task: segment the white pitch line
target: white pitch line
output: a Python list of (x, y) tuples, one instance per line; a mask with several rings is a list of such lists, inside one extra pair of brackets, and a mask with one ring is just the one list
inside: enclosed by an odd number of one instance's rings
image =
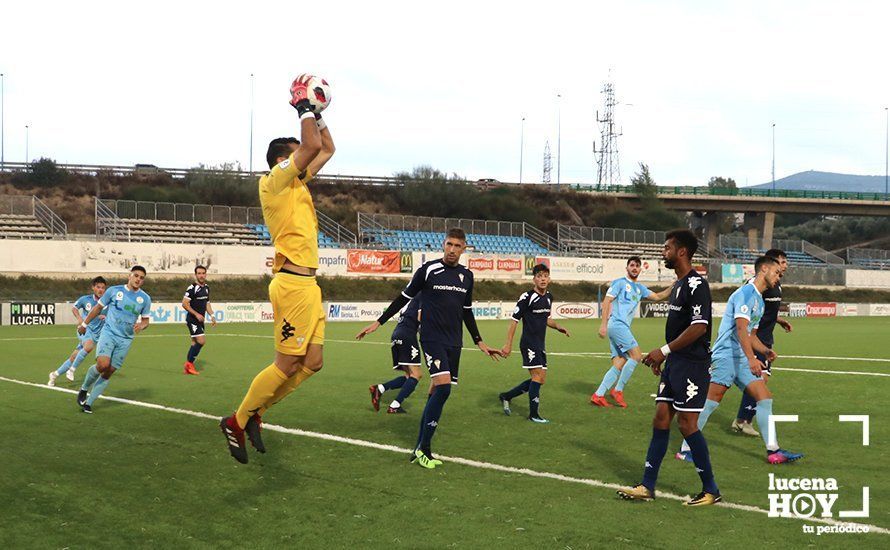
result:
[[(457, 457), (438, 455), (447, 462), (488, 470), (554, 480), (613, 490), (617, 490), (628, 486), (593, 479), (581, 478), (548, 472), (515, 467)], [(347, 437), (286, 427), (264, 422), (262, 427), (266, 430), (374, 449), (406, 454), (413, 451), (410, 449)], [(101, 399), (152, 409), (176, 413), (219, 422), (220, 416), (152, 403), (102, 395)], [(843, 522), (828, 518), (814, 518), (785, 518), (838, 526), (853, 525), (867, 528), (869, 533), (890, 534), (890, 530), (874, 525), (851, 522)], [(21, 385), (72, 394), (77, 394), (76, 390), (50, 386), (0, 376), (0, 380)], [(730, 509), (768, 514), (768, 510), (749, 505), (721, 502), (717, 506)], [(690, 497), (659, 491), (657, 497), (684, 502)]]
[[(783, 371), (825, 374), (854, 375), (880, 377), (890, 377), (890, 373), (884, 373), (853, 371), (838, 371), (775, 366), (774, 369)], [(870, 358), (819, 356), (783, 355), (782, 358), (835, 361), (853, 361), (890, 363), (890, 358)], [(564, 357), (587, 357), (608, 358), (611, 354), (598, 352), (548, 352), (548, 355)], [(216, 333), (207, 336), (273, 339), (272, 335), (258, 335), (231, 333)], [(330, 339), (326, 342), (353, 344), (364, 344), (386, 346), (391, 346), (388, 342)], [(0, 341), (29, 341), (73, 339), (73, 336), (57, 337), (4, 338)], [(182, 335), (174, 334), (139, 334), (138, 339), (151, 338), (181, 338)], [(472, 351), (478, 348), (461, 348), (465, 351)]]

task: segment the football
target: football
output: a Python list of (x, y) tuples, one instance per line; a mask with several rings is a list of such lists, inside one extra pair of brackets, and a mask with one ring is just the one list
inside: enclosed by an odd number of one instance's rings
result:
[(307, 87), (309, 92), (309, 100), (313, 107), (313, 111), (318, 114), (325, 110), (330, 104), (332, 99), (331, 88), (326, 80), (317, 76), (312, 76)]

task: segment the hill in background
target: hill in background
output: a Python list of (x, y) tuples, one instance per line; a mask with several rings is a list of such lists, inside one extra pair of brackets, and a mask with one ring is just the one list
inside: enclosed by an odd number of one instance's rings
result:
[[(811, 170), (798, 173), (776, 180), (776, 189), (783, 190), (818, 191), (834, 191), (880, 193), (885, 191), (885, 176), (868, 176), (816, 171)], [(750, 187), (767, 189), (772, 188), (772, 181)]]

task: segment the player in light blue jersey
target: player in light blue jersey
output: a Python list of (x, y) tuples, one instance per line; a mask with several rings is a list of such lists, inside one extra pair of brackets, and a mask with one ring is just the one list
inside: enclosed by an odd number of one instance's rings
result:
[[(74, 372), (79, 365), (94, 348), (106, 317), (100, 313), (87, 327), (86, 332), (82, 335), (77, 333), (79, 344), (71, 354), (61, 365), (58, 369), (49, 373), (48, 386), (55, 386), (55, 382), (58, 376), (65, 374), (68, 380), (74, 381)], [(72, 310), (76, 320), (79, 325), (96, 305), (105, 292), (107, 285), (106, 280), (100, 276), (91, 281), (92, 293), (80, 297), (74, 304)]]
[[(98, 303), (105, 308), (106, 321), (100, 335), (97, 350), (97, 362), (88, 371), (76, 401), (84, 413), (91, 413), (93, 404), (107, 386), (112, 375), (121, 367), (136, 333), (140, 332), (149, 326), (151, 303), (151, 298), (145, 291), (141, 290), (146, 274), (145, 268), (135, 265), (130, 272), (127, 284), (115, 286), (108, 289)], [(78, 332), (84, 334), (92, 320), (99, 315), (100, 308), (94, 308), (78, 328)]]
[(606, 407), (613, 406), (605, 399), (605, 392), (615, 385), (610, 394), (620, 407), (627, 407), (623, 394), (623, 390), (638, 363), (642, 360), (641, 350), (630, 328), (641, 299), (660, 301), (668, 297), (671, 287), (656, 293), (637, 281), (641, 271), (642, 261), (638, 256), (628, 258), (626, 266), (627, 276), (613, 281), (603, 301), (599, 337), (604, 338), (608, 335), (611, 354), (611, 368), (606, 372), (600, 385), (591, 397), (591, 403), (597, 406)]
[[(769, 361), (775, 360), (776, 354), (751, 333), (757, 329), (764, 312), (763, 292), (776, 286), (780, 280), (782, 271), (779, 263), (774, 257), (762, 256), (755, 262), (755, 278), (738, 289), (730, 296), (719, 330), (717, 339), (712, 349), (711, 379), (704, 409), (698, 419), (699, 430), (703, 430), (710, 416), (716, 409), (728, 389), (734, 384), (747, 393), (756, 401), (756, 416), (766, 448), (767, 459), (772, 465), (796, 461), (804, 455), (779, 448), (775, 434), (770, 431), (769, 417), (772, 413), (772, 395), (762, 377), (764, 364), (755, 354), (760, 353)], [(688, 460), (688, 446), (684, 445), (677, 455), (678, 459)]]

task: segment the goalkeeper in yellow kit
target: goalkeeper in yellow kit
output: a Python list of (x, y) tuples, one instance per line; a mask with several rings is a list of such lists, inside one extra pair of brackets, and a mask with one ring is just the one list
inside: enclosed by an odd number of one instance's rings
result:
[(267, 156), (270, 172), (259, 179), (259, 193), (265, 222), (269, 229), (275, 249), (272, 281), (268, 287), (274, 315), (275, 358), (273, 363), (257, 374), (236, 412), (219, 422), (231, 455), (241, 463), (248, 463), (245, 434), (257, 452), (266, 452), (261, 437), (262, 414), (297, 388), (303, 382), (322, 368), (325, 321), (321, 292), (315, 277), (318, 266), (318, 225), (315, 209), (307, 184), (330, 159), (335, 150), (331, 135), (320, 115), (314, 112), (308, 96), (314, 91), (307, 88), (311, 75), (302, 75), (293, 82), (291, 104), (299, 113), (302, 142), (292, 138), (276, 138), (269, 145)]

